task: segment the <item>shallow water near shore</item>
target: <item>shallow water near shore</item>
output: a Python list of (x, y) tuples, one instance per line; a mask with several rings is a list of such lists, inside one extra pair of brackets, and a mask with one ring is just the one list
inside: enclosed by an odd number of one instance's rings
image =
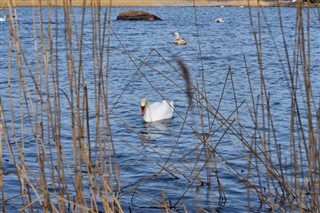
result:
[[(244, 156), (246, 152), (235, 130), (231, 134), (226, 127), (221, 128), (221, 121), (204, 118), (203, 125), (194, 102), (194, 110), (188, 111), (188, 97), (179, 87), (184, 88), (185, 82), (180, 73), (176, 60), (181, 60), (188, 67), (191, 81), (202, 89), (204, 80), (206, 96), (214, 108), (219, 105), (219, 115), (234, 123), (234, 129), (249, 131), (247, 136), (242, 136), (248, 140), (255, 135), (255, 129), (249, 109), (253, 110), (247, 75), (246, 62), (251, 80), (254, 99), (258, 102), (260, 95), (261, 79), (256, 47), (250, 21), (249, 9), (251, 10), (254, 27), (261, 37), (262, 63), (265, 81), (278, 142), (283, 149), (282, 155), (283, 161), (290, 158), (290, 134), (291, 98), (288, 83), (288, 64), (285, 53), (279, 18), (279, 9), (282, 16), (282, 23), (290, 60), (293, 61), (296, 8), (201, 8), (183, 7), (165, 8), (137, 8), (159, 16), (163, 21), (144, 22), (140, 21), (117, 21), (115, 16), (129, 8), (112, 8), (111, 13), (111, 35), (109, 49), (107, 38), (104, 42), (105, 53), (110, 53), (109, 86), (108, 96), (112, 138), (114, 143), (121, 184), (121, 204), (125, 212), (162, 212), (158, 207), (165, 191), (166, 200), (173, 205), (179, 203), (173, 211), (184, 212), (183, 205), (191, 212), (199, 212), (203, 210), (211, 212), (247, 212), (249, 202), (251, 211), (268, 211), (260, 206), (259, 198), (241, 183), (240, 177), (246, 178), (248, 174), (248, 166)], [(8, 78), (9, 63), (8, 58), (16, 53), (9, 46), (10, 31), (8, 23), (0, 23), (0, 93), (9, 133), (13, 132), (11, 122), (16, 123), (15, 127), (17, 142), (25, 142), (24, 159), (37, 177), (39, 173), (33, 128), (29, 122), (28, 113), (21, 115), (20, 100), (26, 113), (27, 106), (19, 91), (19, 81), (23, 77), (24, 85), (32, 95), (36, 93), (29, 71), (36, 77), (38, 66), (36, 58), (44, 55), (35, 53), (34, 32), (38, 43), (40, 41), (39, 18), (39, 10), (35, 11), (35, 25), (32, 8), (17, 8), (17, 15), (21, 47), (28, 65), (23, 65), (26, 75), (21, 77), (18, 73), (17, 62), (11, 68), (12, 72)], [(82, 58), (83, 62), (83, 75), (88, 88), (89, 110), (89, 124), (92, 128), (92, 159), (95, 159), (99, 150), (94, 141), (98, 140), (95, 131), (96, 118), (95, 113), (95, 76), (92, 41), (93, 29), (92, 9), (86, 9), (84, 22)], [(70, 47), (66, 43), (63, 8), (51, 10), (52, 21), (43, 18), (44, 27), (52, 26), (54, 47), (55, 62), (58, 69), (60, 91), (69, 92), (69, 86), (66, 49), (74, 49), (75, 58), (79, 58), (77, 46)], [(175, 117), (171, 120), (150, 124), (144, 123), (140, 115), (140, 99), (146, 96), (151, 103), (166, 98), (174, 101)], [(67, 98), (61, 92), (61, 141), (64, 153), (72, 168), (73, 157), (70, 106)], [(319, 57), (320, 51), (319, 24), (310, 27), (312, 85), (315, 99), (320, 97), (319, 71), (320, 65)], [(13, 197), (19, 193), (20, 189), (7, 146), (3, 146), (4, 187), (10, 186), (10, 190), (5, 190), (5, 198)], [(209, 151), (204, 148), (200, 138), (207, 135), (207, 140), (215, 149), (215, 162), (207, 162), (206, 155)], [(176, 46), (172, 43), (174, 30), (187, 40), (187, 46)], [(82, 8), (75, 8), (74, 24), (80, 33)], [(7, 202), (8, 208), (13, 209), (22, 205), (13, 198)], [(214, 23), (216, 17), (222, 17), (225, 23)], [(257, 10), (261, 11), (261, 27), (258, 23)], [(10, 105), (10, 89), (13, 97), (13, 110)], [(276, 148), (275, 144), (269, 144), (272, 153)], [(90, 186), (83, 190), (90, 195)], [(234, 86), (229, 80), (231, 70)], [(315, 14), (317, 9), (308, 9)], [(46, 47), (50, 53), (50, 43)], [(53, 150), (52, 157), (57, 158)], [(10, 79), (11, 88), (7, 87)], [(73, 184), (70, 176), (69, 185)], [(221, 197), (224, 192), (226, 200)], [(183, 122), (184, 117), (189, 125)], [(110, 159), (104, 159), (107, 164)], [(47, 90), (43, 90), (44, 97)]]

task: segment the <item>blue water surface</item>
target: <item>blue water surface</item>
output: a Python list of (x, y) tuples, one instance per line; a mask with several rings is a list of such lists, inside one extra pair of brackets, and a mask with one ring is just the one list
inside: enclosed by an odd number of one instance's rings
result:
[[(44, 127), (46, 146), (52, 148), (49, 154), (55, 160), (58, 152), (54, 146), (48, 119), (58, 119), (61, 125), (60, 137), (65, 159), (73, 172), (73, 157), (70, 79), (70, 50), (73, 50), (75, 75), (72, 82), (76, 85), (78, 76), (81, 69), (81, 85), (87, 84), (88, 91), (89, 121), (92, 151), (92, 159), (98, 159), (99, 163), (108, 165), (115, 155), (121, 182), (119, 195), (124, 212), (160, 212), (161, 209), (151, 207), (159, 206), (163, 199), (163, 191), (169, 204), (177, 204), (176, 212), (183, 212), (185, 207), (191, 212), (244, 212), (261, 210), (258, 196), (241, 182), (240, 177), (255, 176), (255, 168), (249, 176), (247, 159), (249, 151), (244, 146), (243, 140), (251, 143), (255, 137), (258, 146), (263, 146), (256, 129), (267, 130), (270, 152), (276, 149), (275, 140), (282, 146), (283, 161), (291, 156), (290, 147), (291, 90), (290, 74), (300, 58), (295, 57), (296, 45), (296, 8), (291, 8), (167, 7), (154, 8), (134, 8), (149, 12), (161, 17), (162, 21), (116, 21), (117, 14), (133, 8), (73, 8), (69, 11), (70, 19), (66, 20), (63, 8), (42, 8), (17, 8), (14, 23), (21, 47), (10, 36), (10, 25), (7, 21), (0, 24), (0, 95), (10, 140), (16, 159), (19, 152), (15, 144), (24, 145), (24, 160), (35, 175), (39, 174), (38, 156), (34, 134), (39, 134), (40, 129), (35, 127), (41, 123)], [(108, 108), (114, 152), (111, 157), (100, 163), (98, 143), (108, 146), (110, 138), (103, 123), (97, 128), (97, 79), (100, 63), (98, 56), (101, 52), (103, 56), (101, 67), (104, 78), (105, 91), (108, 90)], [(144, 123), (140, 113), (140, 101), (144, 96), (151, 102), (169, 99), (174, 101), (175, 116), (172, 120), (150, 124)], [(320, 52), (319, 25), (315, 16), (311, 16), (310, 26), (306, 34), (310, 33), (310, 66), (314, 99), (319, 99), (320, 86), (319, 81)], [(21, 192), (8, 146), (3, 143), (3, 160), (4, 180), (6, 198), (13, 197)], [(192, 84), (196, 86), (199, 91), (192, 91), (196, 100), (190, 109), (185, 91), (185, 81), (176, 60), (180, 60), (187, 66)], [(47, 118), (48, 110), (57, 110), (46, 105), (48, 96), (53, 104), (54, 81), (59, 81), (60, 106), (58, 118)], [(276, 139), (270, 123), (262, 127), (263, 119), (270, 122), (270, 118), (262, 117), (262, 100), (266, 94), (268, 98)], [(187, 40), (187, 46), (176, 46), (172, 43), (174, 30)], [(20, 208), (20, 199), (7, 201), (8, 209)], [(105, 119), (105, 99), (100, 99), (100, 119)], [(66, 21), (72, 22), (72, 38), (67, 35)], [(206, 106), (205, 97), (210, 103), (208, 114), (204, 107), (198, 107), (200, 102)], [(297, 93), (305, 94), (304, 85), (298, 84)], [(216, 17), (224, 17), (224, 23), (214, 23)], [(251, 114), (257, 109), (257, 127)], [(48, 64), (50, 76), (46, 76), (44, 64)], [(82, 38), (82, 54), (79, 54), (79, 42)], [(303, 111), (305, 100), (298, 100)], [(261, 51), (261, 62), (260, 67), (257, 50)], [(203, 140), (204, 136), (212, 149), (207, 147)], [(233, 123), (233, 128), (229, 129), (226, 121)], [(309, 9), (310, 14), (316, 14), (316, 9)], [(67, 172), (71, 186), (73, 177)], [(102, 132), (103, 138), (98, 137), (98, 129)], [(85, 184), (85, 190), (89, 195), (89, 186)], [(307, 128), (307, 123), (304, 119), (302, 125)], [(277, 157), (274, 153), (274, 160), (277, 167)], [(262, 165), (260, 173), (266, 172)], [(41, 91), (42, 101), (37, 91)], [(264, 82), (265, 90), (260, 87)], [(37, 112), (38, 118), (32, 112)]]

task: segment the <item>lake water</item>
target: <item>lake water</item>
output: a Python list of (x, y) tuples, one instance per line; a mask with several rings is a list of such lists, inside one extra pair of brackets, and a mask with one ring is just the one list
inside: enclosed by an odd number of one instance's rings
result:
[[(267, 211), (269, 206), (261, 208), (258, 196), (239, 180), (250, 176), (250, 182), (259, 174), (265, 174), (265, 168), (248, 170), (248, 163), (245, 158), (249, 152), (240, 139), (240, 133), (246, 141), (256, 138), (258, 148), (262, 143), (259, 139), (251, 114), (256, 106), (258, 110), (257, 117), (258, 123), (262, 125), (261, 98), (261, 78), (254, 35), (261, 39), (262, 65), (277, 141), (282, 147), (282, 158), (283, 162), (291, 158), (290, 130), (291, 104), (289, 70), (295, 67), (294, 61), (296, 22), (296, 8), (280, 8), (283, 34), (282, 35), (278, 8), (260, 8), (251, 8), (252, 22), (250, 22), (250, 12), (248, 8), (209, 8), (176, 7), (172, 8), (138, 8), (161, 17), (162, 21), (147, 22), (137, 21), (129, 22), (116, 20), (117, 14), (132, 8), (112, 8), (111, 13), (111, 38), (109, 44), (107, 37), (102, 41), (104, 46), (103, 75), (107, 75), (107, 50), (109, 50), (109, 87), (108, 95), (111, 131), (120, 175), (121, 187), (121, 204), (125, 212), (161, 212), (159, 208), (151, 208), (159, 205), (163, 199), (161, 193), (165, 191), (166, 201), (177, 205), (176, 212), (184, 212), (183, 205), (191, 212), (211, 211), (224, 212), (247, 212), (248, 204), (251, 211)], [(37, 123), (33, 114), (29, 118), (28, 111), (40, 100), (35, 98), (36, 87), (30, 73), (34, 75), (38, 82), (45, 81), (45, 75), (40, 76), (39, 70), (44, 73), (43, 60), (45, 56), (41, 51), (39, 9), (25, 8), (17, 8), (17, 14), (20, 43), (24, 58), (21, 64), (23, 77), (19, 77), (16, 55), (17, 51), (9, 51), (10, 28), (7, 22), (0, 23), (0, 93), (8, 130), (14, 153), (18, 153), (13, 134), (11, 122), (15, 123), (16, 139), (20, 147), (24, 141), (24, 160), (34, 174), (40, 175), (34, 136), (32, 129)], [(49, 33), (47, 29), (51, 23), (55, 61), (53, 66), (58, 68), (61, 101), (60, 105), (61, 141), (65, 157), (73, 172), (73, 154), (70, 105), (66, 96), (70, 97), (70, 90), (68, 66), (69, 50), (73, 48), (75, 58), (75, 72), (79, 70), (79, 53), (76, 43), (81, 31), (82, 11), (85, 15), (84, 21), (82, 54), (83, 68), (83, 78), (88, 87), (89, 111), (89, 120), (93, 160), (98, 155), (96, 150), (99, 142), (106, 143), (109, 137), (105, 132), (105, 128), (101, 124), (102, 140), (97, 135), (96, 125), (97, 83), (95, 77), (98, 65), (93, 41), (97, 41), (92, 35), (97, 28), (91, 27), (97, 24), (97, 8), (75, 8), (71, 26), (77, 27), (77, 35), (73, 27), (73, 47), (67, 41), (63, 8), (51, 10), (52, 20), (48, 20), (47, 9), (43, 11), (44, 38), (47, 54), (50, 52)], [(316, 9), (306, 9), (304, 13), (311, 12), (311, 20), (309, 25), (312, 86), (314, 99), (319, 101), (320, 93), (319, 74), (320, 62), (319, 57), (320, 51), (319, 26)], [(140, 99), (146, 96), (151, 103), (166, 98), (174, 101), (175, 111), (174, 119), (153, 124), (145, 124), (140, 114)], [(179, 58), (186, 65), (189, 71), (191, 81), (200, 91), (205, 89), (207, 99), (214, 108), (213, 114), (204, 113), (202, 120), (195, 100), (191, 111), (188, 107), (188, 100), (184, 91), (185, 83), (176, 62)], [(5, 198), (13, 197), (21, 192), (8, 148), (3, 141), (3, 177)], [(176, 46), (172, 43), (174, 31), (178, 31), (188, 42), (186, 46)], [(8, 209), (13, 211), (21, 205), (21, 198), (7, 201)], [(269, 135), (268, 146), (273, 153), (276, 148), (271, 130), (266, 130)], [(52, 129), (45, 124), (46, 140), (53, 142), (52, 135), (48, 138)], [(205, 147), (202, 139), (205, 134), (208, 142), (215, 152)], [(255, 105), (253, 105), (247, 74), (249, 72)], [(47, 98), (47, 86), (42, 84), (42, 96)], [(224, 23), (214, 23), (216, 17), (224, 17)], [(39, 118), (47, 112), (45, 107), (38, 111)], [(285, 39), (290, 65), (287, 61), (283, 38)], [(304, 86), (299, 84), (297, 92), (304, 94)], [(233, 128), (228, 129), (228, 125), (222, 123), (227, 120), (233, 123)], [(109, 16), (109, 9), (101, 8), (101, 19), (106, 11)], [(202, 102), (205, 100), (195, 91), (196, 99)], [(263, 175), (259, 181), (267, 186), (267, 180)], [(53, 89), (51, 84), (48, 89), (53, 102)], [(73, 178), (66, 169), (69, 185)], [(228, 199), (220, 201), (222, 191)], [(84, 191), (89, 194), (89, 187), (84, 184)], [(12, 93), (13, 107), (10, 106), (10, 93)], [(35, 54), (35, 38), (39, 52)], [(109, 158), (99, 164), (109, 164)], [(34, 98), (31, 102), (26, 91)], [(53, 155), (53, 164), (56, 165), (56, 157)], [(307, 127), (307, 122), (303, 121), (302, 127)], [(43, 122), (47, 122), (47, 116), (43, 116)], [(278, 164), (274, 153), (274, 160), (277, 168)], [(11, 54), (13, 63), (8, 62)], [(306, 101), (301, 98), (302, 107)], [(11, 88), (7, 87), (10, 78)], [(54, 154), (56, 148), (51, 144)], [(215, 117), (217, 108), (220, 113)], [(100, 112), (101, 118), (106, 115)], [(23, 110), (22, 116), (20, 104)], [(230, 75), (231, 70), (233, 82)]]

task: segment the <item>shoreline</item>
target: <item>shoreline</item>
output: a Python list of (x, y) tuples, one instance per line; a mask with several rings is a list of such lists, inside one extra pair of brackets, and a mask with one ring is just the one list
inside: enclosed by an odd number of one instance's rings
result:
[[(71, 7), (122, 7), (195, 7), (193, 6), (200, 7), (279, 7), (291, 7), (297, 5), (294, 3), (286, 2), (280, 3), (276, 2), (251, 0), (228, 0), (224, 1), (192, 0), (117, 0), (113, 1), (109, 0), (85, 0), (87, 1), (79, 0), (44, 0), (40, 1), (34, 0), (18, 0), (12, 1), (8, 0), (2, 3), (4, 5), (0, 5), (0, 8), (15, 7), (66, 7), (64, 6)], [(311, 5), (303, 5), (306, 6), (313, 6)]]

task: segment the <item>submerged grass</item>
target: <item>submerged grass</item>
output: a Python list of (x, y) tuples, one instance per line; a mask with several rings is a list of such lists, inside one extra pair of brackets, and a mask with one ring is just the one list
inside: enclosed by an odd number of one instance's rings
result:
[[(18, 21), (12, 18), (18, 16), (15, 7), (8, 7), (10, 32), (7, 89), (10, 102), (10, 113), (4, 113), (3, 104), (0, 98), (0, 146), (0, 171), (1, 204), (3, 213), (9, 211), (8, 203), (15, 203), (20, 211), (34, 212), (40, 209), (46, 212), (124, 212), (121, 202), (124, 187), (129, 188), (133, 198), (137, 196), (154, 204), (143, 206), (144, 209), (155, 208), (169, 212), (177, 208), (187, 212), (184, 198), (188, 192), (195, 189), (200, 190), (205, 186), (219, 195), (217, 206), (227, 205), (228, 195), (224, 189), (224, 181), (221, 177), (219, 168), (223, 167), (234, 179), (247, 188), (248, 210), (265, 210), (280, 212), (294, 211), (301, 212), (319, 212), (320, 171), (319, 138), (320, 125), (319, 104), (314, 96), (311, 80), (311, 64), (310, 11), (304, 9), (302, 2), (296, 5), (295, 45), (291, 59), (285, 35), (282, 30), (284, 49), (275, 51), (285, 51), (287, 57), (283, 60), (279, 55), (280, 68), (285, 74), (291, 98), (290, 107), (290, 146), (281, 146), (279, 142), (270, 101), (272, 97), (266, 83), (263, 62), (261, 29), (260, 22), (267, 17), (262, 10), (249, 10), (260, 75), (260, 97), (255, 97), (246, 55), (244, 61), (250, 93), (248, 99), (242, 101), (237, 94), (232, 67), (228, 70), (218, 104), (214, 106), (207, 95), (205, 80), (206, 76), (205, 67), (201, 65), (201, 81), (197, 82), (190, 77), (188, 68), (183, 61), (177, 59), (177, 64), (172, 64), (156, 50), (151, 50), (145, 59), (134, 58), (122, 45), (124, 51), (136, 67), (136, 71), (128, 82), (124, 90), (129, 86), (134, 76), (139, 74), (156, 90), (152, 82), (144, 74), (142, 67), (147, 66), (175, 85), (179, 89), (186, 94), (188, 109), (185, 114), (175, 113), (182, 123), (180, 135), (174, 138), (174, 144), (166, 157), (156, 149), (151, 150), (163, 161), (156, 161), (148, 157), (148, 153), (135, 147), (129, 143), (127, 145), (161, 169), (158, 173), (141, 179), (130, 186), (122, 186), (120, 176), (121, 165), (117, 163), (117, 153), (110, 124), (111, 120), (110, 115), (117, 103), (109, 103), (109, 75), (112, 71), (110, 67), (110, 42), (111, 36), (121, 42), (110, 23), (111, 8), (92, 8), (92, 53), (94, 81), (94, 106), (95, 124), (90, 123), (88, 88), (84, 73), (85, 58), (82, 53), (83, 48), (84, 22), (88, 8), (83, 8), (80, 28), (75, 23), (74, 11), (68, 2), (64, 1), (64, 41), (65, 56), (59, 55), (60, 44), (57, 27), (51, 24), (52, 19), (50, 10), (57, 13), (55, 8), (47, 7), (49, 12), (45, 14), (39, 6), (39, 17), (34, 13), (34, 37), (35, 64), (32, 69), (26, 59), (25, 52), (20, 42)], [(167, 199), (166, 192), (162, 190), (158, 199), (149, 197), (138, 190), (142, 186), (157, 178), (164, 170), (175, 179), (185, 179), (187, 183), (183, 192), (174, 203)], [(248, 162), (245, 175), (233, 166), (232, 159), (226, 159), (217, 149), (225, 139), (231, 142), (238, 151), (236, 158)], [(185, 87), (181, 87), (175, 80), (148, 64), (148, 59), (155, 54), (184, 79)], [(180, 136), (186, 127), (193, 129), (194, 145), (178, 159), (172, 159), (173, 153), (179, 149)], [(32, 133), (37, 166), (25, 160), (26, 139), (25, 132), (27, 127)], [(58, 57), (67, 57), (68, 91), (61, 89), (62, 81), (58, 61)], [(220, 111), (227, 89), (231, 89), (234, 103), (234, 109), (226, 116)], [(66, 134), (62, 124), (67, 121), (70, 127), (69, 142), (73, 152), (72, 161), (63, 148), (62, 134)], [(5, 196), (10, 189), (6, 186), (7, 176), (13, 173), (20, 188), (19, 193), (10, 197)], [(248, 131), (243, 123), (240, 111), (245, 108), (250, 116), (250, 121), (254, 128), (253, 132)], [(8, 150), (13, 171), (9, 174), (4, 171), (3, 147)], [(16, 91), (12, 91), (11, 79), (17, 72), (19, 76), (18, 97)], [(192, 114), (199, 123), (201, 128), (195, 128), (187, 118)], [(127, 129), (140, 137), (140, 133), (136, 132), (124, 120), (118, 119)], [(252, 197), (259, 199), (259, 206), (251, 202)], [(291, 155), (284, 157), (283, 152), (289, 148)], [(198, 48), (201, 56), (201, 41), (198, 35)], [(36, 23), (40, 22), (39, 39)], [(68, 106), (62, 105), (62, 99), (67, 100)], [(62, 113), (62, 108), (67, 108), (68, 115)], [(257, 13), (257, 20), (253, 20), (253, 13)], [(198, 211), (205, 211), (199, 203)], [(48, 22), (48, 28), (44, 27), (43, 21)], [(280, 25), (282, 15), (279, 7)], [(27, 82), (27, 75), (33, 82)], [(14, 62), (17, 70), (12, 69)], [(196, 156), (190, 161), (190, 155)]]

